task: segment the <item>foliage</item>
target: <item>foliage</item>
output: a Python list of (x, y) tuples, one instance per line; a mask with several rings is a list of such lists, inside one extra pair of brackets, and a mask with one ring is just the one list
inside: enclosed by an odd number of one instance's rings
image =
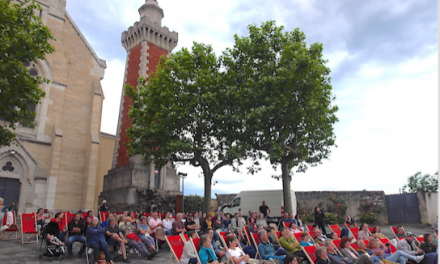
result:
[(345, 218), (343, 216), (341, 222), (341, 215), (336, 214), (338, 213), (329, 212), (325, 212), (325, 220), (326, 224), (340, 224), (344, 223)]
[(275, 169), (281, 164), (281, 175), (274, 176), (277, 180), (282, 179), (283, 184), (284, 204), (287, 212), (291, 209), (290, 185), (292, 174), (292, 168), (296, 167), (298, 172), (305, 172), (308, 166), (315, 166), (328, 157), (331, 151), (331, 147), (335, 145), (335, 135), (332, 127), (338, 120), (334, 113), (339, 109), (332, 102), (335, 98), (331, 96), (332, 87), (330, 83), (330, 70), (326, 65), (327, 61), (323, 59), (323, 45), (319, 43), (314, 43), (307, 47), (305, 34), (298, 29), (283, 33), (283, 27), (276, 26), (275, 21), (268, 21), (259, 27), (254, 24), (248, 26), (250, 36), (242, 37), (235, 36), (235, 43), (232, 49), (228, 49), (224, 54), (224, 66), (227, 73), (227, 86), (229, 91), (234, 94), (234, 101), (224, 104), (232, 114), (232, 118), (228, 120), (233, 131), (240, 131), (247, 136), (242, 139), (254, 150), (265, 153)]
[(55, 39), (48, 29), (35, 14), (33, 10), (40, 10), (40, 6), (29, 0), (23, 1), (20, 3), (11, 3), (11, 0), (0, 0), (0, 117), (5, 121), (7, 125), (0, 125), (0, 146), (8, 145), (12, 142), (16, 135), (15, 131), (18, 123), (25, 127), (34, 128), (36, 124), (34, 120), (36, 114), (32, 109), (28, 109), (28, 104), (38, 104), (39, 100), (46, 95), (40, 87), (41, 83), (49, 81), (39, 77), (32, 77), (23, 63), (34, 61), (37, 59), (44, 59), (46, 54), (51, 53), (55, 50), (47, 41)]
[(314, 215), (313, 208), (308, 205), (309, 204), (304, 204), (298, 201), (297, 202), (297, 211), (300, 216), (301, 219), (304, 224), (314, 222)]
[[(335, 218), (333, 222), (335, 223), (342, 224), (345, 222), (345, 218), (346, 212), (348, 207), (344, 199), (340, 198), (335, 195), (329, 195), (326, 200), (331, 202), (331, 204), (327, 206), (327, 211), (330, 213), (335, 215), (334, 218)], [(329, 218), (325, 220), (329, 223)]]
[(380, 216), (381, 211), (383, 208), (373, 201), (370, 202), (366, 201), (361, 201), (359, 205), (358, 209), (360, 213), (360, 218), (358, 219), (362, 222), (368, 223), (369, 224), (373, 224)]
[(211, 187), (213, 174), (223, 166), (230, 165), (234, 167), (241, 164), (240, 160), (246, 157), (246, 152), (239, 142), (239, 133), (227, 127), (232, 114), (226, 110), (225, 105), (230, 105), (225, 88), (224, 81), (225, 72), (221, 71), (221, 64), (210, 45), (194, 43), (191, 51), (185, 48), (173, 54), (167, 59), (162, 56), (156, 72), (150, 75), (148, 85), (145, 79), (140, 78), (137, 90), (129, 85), (126, 86), (126, 91), (133, 101), (130, 111), (130, 116), (133, 120), (132, 127), (128, 129), (128, 134), (131, 139), (129, 143), (129, 155), (142, 154), (146, 163), (152, 162), (158, 167), (162, 167), (170, 161), (174, 164), (188, 163), (202, 169), (205, 183), (204, 202), (204, 208), (210, 208)]
[(418, 188), (426, 192), (437, 192), (438, 190), (438, 172), (437, 172), (433, 175), (428, 174), (422, 175), (422, 172), (418, 172), (408, 178), (408, 183), (403, 186), (402, 190), (404, 193), (413, 192), (417, 192)]
[(196, 195), (190, 195), (184, 197), (184, 208), (185, 212), (190, 212), (194, 213), (200, 211), (200, 210), (203, 211), (203, 204), (204, 200), (203, 197)]

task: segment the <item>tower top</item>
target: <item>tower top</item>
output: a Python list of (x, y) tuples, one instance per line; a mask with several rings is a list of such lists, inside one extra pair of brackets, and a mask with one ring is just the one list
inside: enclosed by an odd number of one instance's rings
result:
[(161, 26), (162, 18), (164, 17), (164, 13), (162, 8), (160, 8), (158, 2), (155, 0), (146, 0), (145, 4), (139, 8), (139, 12), (141, 19), (145, 17), (149, 19), (149, 20), (154, 23), (158, 23), (160, 27)]

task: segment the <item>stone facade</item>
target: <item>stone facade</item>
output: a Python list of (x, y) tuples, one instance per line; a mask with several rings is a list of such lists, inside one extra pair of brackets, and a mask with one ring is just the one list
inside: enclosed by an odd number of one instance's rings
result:
[[(110, 206), (118, 206), (122, 204), (133, 204), (141, 202), (142, 198), (138, 194), (153, 190), (159, 190), (174, 194), (179, 193), (180, 185), (180, 179), (170, 165), (168, 165), (161, 169), (155, 168), (153, 164), (147, 165), (143, 164), (141, 156), (129, 157), (127, 152), (129, 139), (127, 134), (127, 130), (131, 125), (131, 120), (128, 115), (129, 109), (132, 103), (130, 98), (125, 93), (125, 89), (122, 89), (119, 118), (112, 163), (112, 168), (104, 178), (104, 184), (101, 196), (107, 200)], [(134, 87), (137, 87), (139, 77), (144, 77), (148, 82), (148, 77), (156, 68), (159, 62), (160, 56), (168, 56), (177, 44), (178, 36), (177, 32), (170, 32), (168, 28), (162, 27), (161, 22), (164, 15), (163, 11), (155, 0), (147, 0), (143, 6), (139, 9), (140, 20), (126, 31), (122, 33), (121, 42), (127, 53), (126, 68), (124, 75), (124, 84), (129, 84)], [(164, 194), (164, 192), (157, 192)]]
[(103, 94), (100, 82), (103, 78), (106, 66), (106, 62), (98, 57), (70, 16), (66, 11), (66, 0), (35, 0), (41, 7), (41, 21), (50, 28), (56, 40), (51, 43), (55, 48), (55, 53), (47, 55), (45, 60), (32, 61), (29, 67), (35, 68), (40, 76), (47, 78), (50, 82), (41, 86), (47, 94), (36, 108), (38, 126), (34, 129), (18, 127), (17, 131), (18, 135), (16, 142), (9, 147), (0, 147), (0, 166), (10, 161), (16, 168), (15, 172), (9, 173), (0, 173), (0, 181), (7, 179), (18, 179), (20, 184), (18, 203), (19, 213), (35, 211), (39, 207), (60, 210), (69, 210), (74, 211), (92, 209), (96, 206), (96, 178), (98, 167), (99, 150), (101, 137), (100, 131)]

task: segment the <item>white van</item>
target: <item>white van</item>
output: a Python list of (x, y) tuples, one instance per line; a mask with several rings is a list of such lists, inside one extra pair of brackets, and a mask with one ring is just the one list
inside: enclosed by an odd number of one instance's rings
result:
[[(248, 212), (251, 210), (258, 213), (259, 212), (259, 208), (262, 204), (262, 201), (265, 201), (271, 212), (269, 216), (271, 220), (280, 219), (284, 210), (283, 190), (259, 190), (257, 191), (242, 191), (234, 198), (230, 204), (223, 205), (221, 209), (225, 214), (230, 213), (232, 218), (235, 213), (241, 212), (244, 217), (248, 216)], [(292, 207), (292, 212), (296, 215), (296, 196), (294, 191), (291, 191)]]

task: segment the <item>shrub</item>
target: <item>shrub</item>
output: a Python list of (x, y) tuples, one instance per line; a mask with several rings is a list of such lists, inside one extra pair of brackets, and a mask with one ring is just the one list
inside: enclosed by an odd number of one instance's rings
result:
[(372, 224), (380, 217), (380, 212), (381, 214), (382, 207), (377, 205), (378, 204), (373, 201), (369, 202), (370, 201), (361, 201), (359, 205), (358, 211), (360, 212), (360, 221), (365, 223)]

